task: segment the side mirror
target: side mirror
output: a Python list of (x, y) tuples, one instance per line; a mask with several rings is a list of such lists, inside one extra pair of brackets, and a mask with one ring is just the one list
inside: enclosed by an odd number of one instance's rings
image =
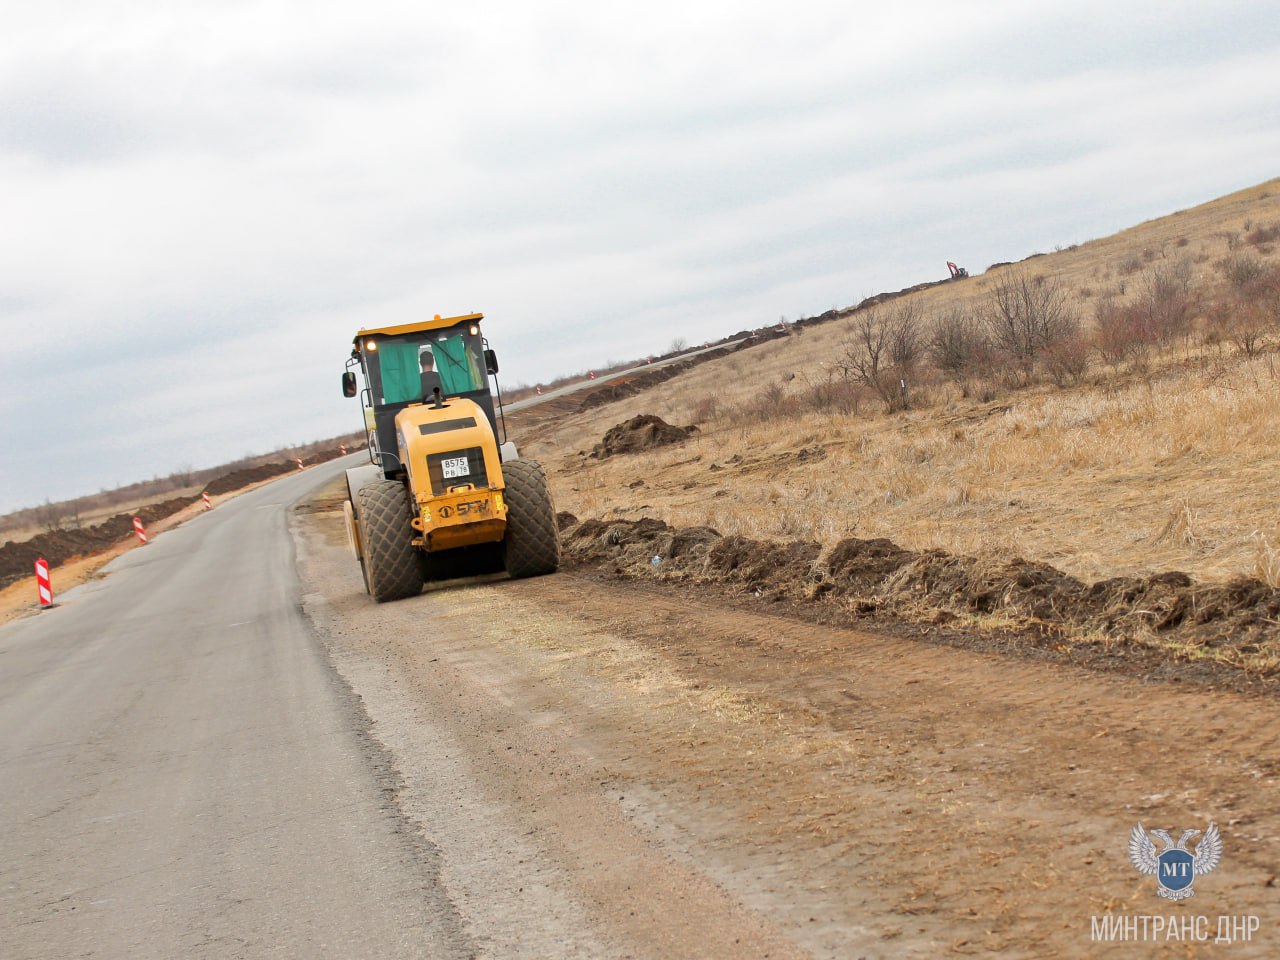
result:
[(344, 397), (350, 398), (357, 396), (357, 385), (355, 373), (351, 371), (345, 371), (342, 376), (342, 389)]
[(491, 375), (496, 375), (499, 371), (499, 366), (495, 351), (491, 349), (485, 349), (484, 356), (487, 373)]

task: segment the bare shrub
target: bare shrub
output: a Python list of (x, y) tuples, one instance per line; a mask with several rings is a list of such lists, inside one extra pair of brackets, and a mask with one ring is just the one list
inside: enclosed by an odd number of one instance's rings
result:
[(714, 394), (699, 398), (695, 403), (692, 416), (692, 422), (696, 424), (702, 424), (715, 419), (719, 412), (719, 398)]
[(1131, 358), (1135, 349), (1145, 344), (1146, 338), (1133, 325), (1131, 312), (1112, 294), (1108, 294), (1095, 302), (1093, 311), (1095, 326), (1093, 337), (1094, 348), (1105, 363), (1116, 368)]
[(772, 383), (764, 388), (762, 398), (763, 404), (771, 408), (780, 409), (786, 405), (787, 398), (785, 389), (780, 383)]
[(1123, 276), (1135, 273), (1142, 269), (1144, 265), (1144, 259), (1135, 253), (1124, 258), (1117, 267), (1119, 274)]
[(1254, 306), (1264, 320), (1274, 326), (1280, 323), (1280, 267), (1272, 267), (1263, 271), (1260, 275), (1244, 287), (1241, 293), (1241, 298)]
[(983, 322), (992, 345), (1010, 357), (1024, 382), (1030, 378), (1038, 357), (1051, 346), (1078, 335), (1079, 321), (1069, 303), (1062, 284), (1058, 278), (1013, 271), (1004, 275), (992, 290)]
[(807, 384), (807, 388), (799, 397), (799, 401), (802, 406), (820, 413), (832, 413), (844, 415), (858, 415), (861, 405), (867, 398), (867, 388), (863, 385), (832, 374), (820, 382)]
[(922, 311), (918, 301), (914, 299), (906, 299), (891, 308), (888, 319), (890, 360), (900, 375), (906, 376), (912, 373), (924, 353), (924, 333), (922, 321)]
[(1256, 303), (1240, 300), (1215, 302), (1208, 315), (1212, 328), (1216, 334), (1231, 341), (1240, 352), (1251, 358), (1260, 353), (1269, 342), (1269, 335), (1274, 323)]
[(1221, 270), (1226, 278), (1234, 287), (1241, 288), (1262, 277), (1264, 273), (1263, 265), (1258, 258), (1246, 252), (1238, 252), (1219, 261), (1217, 265)]
[(1165, 345), (1189, 332), (1195, 305), (1192, 288), (1193, 269), (1189, 261), (1180, 260), (1171, 264), (1163, 264), (1150, 268), (1142, 277), (1133, 308), (1137, 312), (1139, 325), (1146, 330), (1157, 344)]
[(932, 363), (945, 377), (962, 386), (974, 376), (986, 371), (990, 361), (990, 346), (982, 326), (972, 314), (960, 308), (954, 308), (941, 316), (935, 323), (927, 343), (927, 353)]
[(1048, 347), (1042, 355), (1045, 367), (1053, 381), (1059, 387), (1074, 386), (1081, 382), (1088, 370), (1091, 351), (1090, 343), (1078, 331), (1075, 335), (1061, 339)]
[(1265, 349), (1275, 339), (1280, 323), (1280, 268), (1266, 266), (1245, 254), (1236, 254), (1237, 258), (1247, 258), (1248, 266), (1240, 275), (1248, 279), (1234, 284), (1206, 313), (1209, 324), (1206, 340), (1229, 340), (1248, 357), (1254, 357)]
[(63, 529), (64, 523), (68, 519), (67, 503), (53, 503), (47, 498), (43, 504), (35, 508), (34, 515), (35, 521), (43, 531), (51, 533)]
[(721, 419), (736, 423), (764, 423), (776, 420), (795, 417), (802, 411), (797, 397), (788, 394), (784, 385), (774, 382), (762, 387), (750, 400), (736, 406), (718, 411), (718, 415)]
[(1246, 242), (1254, 246), (1258, 247), (1275, 242), (1280, 236), (1280, 225), (1276, 224), (1272, 224), (1268, 226), (1260, 226), (1248, 233), (1244, 238)]
[(874, 308), (863, 311), (853, 321), (851, 334), (845, 343), (837, 365), (844, 378), (864, 385), (874, 391), (890, 411), (903, 410), (907, 404), (907, 393), (902, 384), (910, 380), (912, 373), (922, 354), (924, 341), (920, 308), (917, 302), (907, 299), (886, 311)]

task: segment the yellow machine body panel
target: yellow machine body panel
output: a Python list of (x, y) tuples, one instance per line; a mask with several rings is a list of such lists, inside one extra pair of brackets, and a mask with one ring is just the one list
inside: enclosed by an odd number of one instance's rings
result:
[(432, 551), (500, 541), (505, 536), (507, 515), (500, 451), (484, 409), (468, 398), (451, 398), (438, 407), (431, 403), (411, 404), (395, 416), (398, 455), (407, 473), (410, 496), (417, 513), (411, 524), (419, 535), (413, 545)]

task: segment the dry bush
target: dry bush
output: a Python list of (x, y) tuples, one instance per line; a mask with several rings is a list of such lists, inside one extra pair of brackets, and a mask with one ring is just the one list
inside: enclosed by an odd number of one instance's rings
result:
[(868, 390), (863, 384), (857, 383), (831, 373), (823, 381), (806, 384), (806, 388), (798, 397), (799, 403), (803, 408), (821, 413), (833, 413), (847, 416), (859, 414), (863, 403), (869, 399)]
[(991, 371), (991, 347), (982, 324), (967, 310), (956, 307), (944, 313), (935, 323), (927, 343), (927, 354), (934, 367), (949, 379), (960, 385), (967, 395), (966, 385), (974, 377)]
[(1272, 224), (1268, 226), (1260, 226), (1248, 233), (1244, 238), (1246, 242), (1254, 246), (1259, 247), (1275, 242), (1280, 236), (1280, 224)]
[(1113, 294), (1109, 294), (1095, 302), (1093, 311), (1094, 319), (1093, 346), (1103, 361), (1115, 369), (1127, 361), (1138, 363), (1144, 362), (1152, 344), (1146, 332), (1137, 325), (1134, 313)]
[(1262, 271), (1260, 275), (1243, 287), (1240, 295), (1242, 300), (1256, 307), (1262, 316), (1273, 324), (1280, 324), (1280, 267), (1273, 266)]
[(739, 426), (766, 423), (781, 419), (793, 418), (801, 413), (801, 406), (798, 398), (787, 394), (786, 389), (781, 383), (773, 382), (768, 384), (744, 402), (729, 408), (721, 408), (718, 412), (719, 419)]
[(1079, 336), (1079, 322), (1067, 299), (1064, 286), (1059, 278), (1031, 274), (1024, 271), (1012, 271), (1002, 275), (991, 291), (983, 321), (991, 344), (1010, 358), (1012, 364), (1008, 369), (1025, 383), (1029, 381), (1037, 360), (1044, 351), (1054, 345)]
[(1092, 348), (1087, 339), (1077, 333), (1077, 335), (1062, 339), (1049, 346), (1043, 353), (1043, 361), (1046, 369), (1054, 383), (1060, 387), (1075, 386), (1083, 380), (1088, 370)]
[(1138, 272), (1144, 267), (1144, 259), (1139, 254), (1131, 254), (1120, 261), (1117, 268), (1120, 275), (1125, 276)]
[(1253, 358), (1268, 345), (1273, 322), (1252, 303), (1237, 301), (1219, 301), (1207, 312), (1212, 331), (1219, 337), (1229, 340), (1248, 358)]
[(1191, 263), (1185, 259), (1151, 268), (1142, 278), (1134, 306), (1141, 312), (1144, 324), (1150, 329), (1162, 346), (1189, 333), (1195, 302), (1192, 280), (1194, 274)]
[(845, 342), (837, 365), (842, 377), (870, 388), (884, 403), (890, 412), (906, 409), (909, 394), (903, 384), (908, 384), (924, 351), (924, 335), (920, 302), (908, 297), (889, 309), (871, 308), (863, 311), (854, 319), (849, 337)]
[(1258, 263), (1256, 272), (1250, 270), (1250, 280), (1240, 285), (1233, 284), (1231, 294), (1214, 303), (1207, 313), (1213, 336), (1229, 339), (1245, 357), (1252, 358), (1267, 348), (1274, 338), (1280, 323), (1280, 268), (1267, 269)]
[(1264, 273), (1263, 263), (1255, 256), (1246, 252), (1238, 252), (1221, 260), (1216, 264), (1231, 285), (1237, 288), (1243, 288), (1262, 277)]
[(1139, 279), (1132, 302), (1122, 305), (1115, 296), (1107, 295), (1094, 304), (1093, 346), (1103, 361), (1115, 368), (1127, 360), (1140, 370), (1148, 370), (1154, 352), (1189, 334), (1197, 303), (1192, 284), (1193, 270), (1190, 261), (1183, 259), (1170, 264), (1163, 264), (1147, 269)]
[(708, 395), (700, 398), (695, 402), (691, 419), (694, 424), (703, 424), (715, 419), (719, 411), (719, 398), (715, 395)]

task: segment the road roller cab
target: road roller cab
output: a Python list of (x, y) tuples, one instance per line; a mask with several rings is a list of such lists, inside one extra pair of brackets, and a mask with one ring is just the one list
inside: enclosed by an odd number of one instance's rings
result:
[(344, 396), (362, 398), (370, 464), (347, 471), (348, 499), (345, 508), (350, 545), (362, 568), (367, 591), (379, 602), (416, 595), (426, 581), (506, 569), (514, 578), (549, 573), (558, 568), (560, 547), (547, 480), (539, 463), (520, 459), (513, 443), (499, 442), (501, 401), (489, 390), (492, 376), (496, 391), (497, 358), (480, 333), (481, 313), (359, 331), (342, 379)]

